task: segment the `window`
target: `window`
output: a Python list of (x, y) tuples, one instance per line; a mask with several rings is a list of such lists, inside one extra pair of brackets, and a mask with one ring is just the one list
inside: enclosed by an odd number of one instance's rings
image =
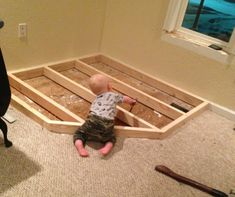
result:
[(235, 23), (235, 0), (170, 0), (168, 10), (163, 29), (164, 29), (163, 39), (172, 43), (174, 43), (202, 54), (222, 62), (227, 63), (235, 54), (235, 29), (234, 31)]

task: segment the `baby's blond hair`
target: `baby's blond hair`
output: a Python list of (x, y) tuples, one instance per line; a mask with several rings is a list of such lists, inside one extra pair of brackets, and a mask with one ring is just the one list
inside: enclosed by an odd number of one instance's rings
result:
[(93, 93), (97, 95), (107, 91), (109, 90), (109, 79), (105, 76), (101, 74), (96, 74), (92, 76), (91, 75), (89, 82), (89, 86)]

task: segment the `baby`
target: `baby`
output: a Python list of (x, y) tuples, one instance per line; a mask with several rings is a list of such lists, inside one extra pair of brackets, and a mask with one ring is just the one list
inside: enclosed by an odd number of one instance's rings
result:
[(127, 96), (124, 96), (120, 94), (112, 92), (112, 88), (109, 79), (105, 76), (100, 74), (96, 74), (90, 78), (89, 83), (90, 88), (95, 95), (96, 93), (96, 97), (91, 106), (89, 114), (85, 122), (75, 133), (73, 137), (74, 144), (80, 156), (85, 157), (89, 156), (88, 152), (85, 148), (86, 141), (97, 141), (103, 143), (104, 145), (99, 151), (101, 155), (105, 156), (111, 151), (116, 141), (116, 138), (114, 132), (114, 120), (116, 113), (116, 105), (122, 102), (134, 105), (137, 101)]

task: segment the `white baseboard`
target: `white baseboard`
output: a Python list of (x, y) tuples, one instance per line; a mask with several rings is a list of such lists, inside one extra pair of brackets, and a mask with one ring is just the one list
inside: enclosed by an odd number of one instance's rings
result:
[(235, 111), (229, 109), (225, 107), (224, 107), (212, 102), (209, 102), (209, 109), (214, 112), (230, 120), (235, 121)]

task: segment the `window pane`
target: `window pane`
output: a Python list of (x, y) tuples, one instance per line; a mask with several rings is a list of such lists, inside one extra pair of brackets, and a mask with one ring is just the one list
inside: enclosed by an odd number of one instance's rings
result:
[(233, 29), (235, 26), (235, 0), (189, 0), (186, 12), (182, 25), (184, 27), (215, 38), (228, 42), (231, 36)]

